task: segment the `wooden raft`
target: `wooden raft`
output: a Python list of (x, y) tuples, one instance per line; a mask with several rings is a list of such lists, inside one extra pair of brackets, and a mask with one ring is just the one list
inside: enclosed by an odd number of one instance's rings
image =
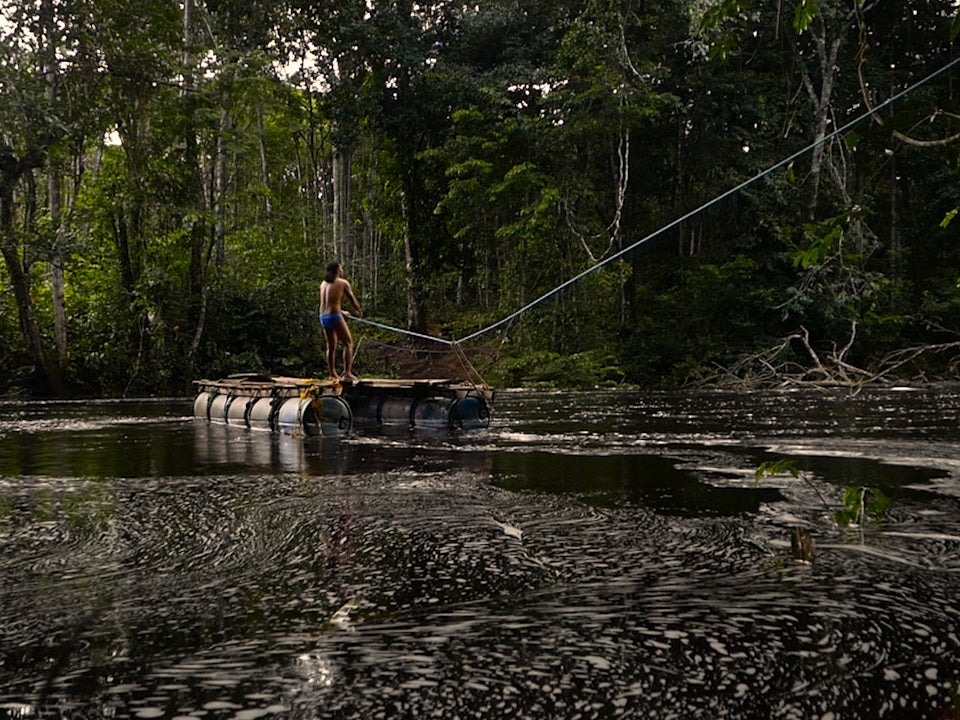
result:
[(196, 417), (238, 425), (309, 434), (345, 434), (356, 424), (400, 425), (470, 429), (489, 426), (494, 391), (487, 386), (446, 379), (362, 379), (352, 382), (251, 374), (234, 375), (216, 380), (202, 379), (194, 382), (197, 390), (193, 413)]

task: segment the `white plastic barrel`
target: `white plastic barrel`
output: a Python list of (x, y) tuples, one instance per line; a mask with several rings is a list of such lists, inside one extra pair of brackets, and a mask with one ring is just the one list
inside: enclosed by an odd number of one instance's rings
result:
[(242, 396), (232, 396), (225, 407), (225, 418), (227, 423), (233, 425), (247, 425), (246, 413), (248, 404), (253, 398)]
[(308, 428), (304, 427), (305, 421), (304, 413), (307, 413), (307, 421), (312, 415), (311, 399), (307, 398), (289, 398), (282, 401), (276, 416), (276, 424), (278, 429), (289, 434), (301, 433), (311, 435), (319, 434), (315, 432), (309, 432)]
[(209, 419), (208, 411), (211, 398), (211, 394), (205, 391), (198, 394), (194, 402), (194, 416), (200, 418)]
[(262, 429), (272, 429), (271, 424), (271, 415), (274, 399), (270, 397), (261, 397), (256, 399), (250, 407), (247, 416), (247, 422), (250, 427)]
[(310, 398), (290, 398), (282, 402), (276, 415), (276, 428), (289, 434), (322, 435), (339, 435), (348, 433), (352, 426), (352, 414), (347, 403), (337, 396), (322, 396), (315, 401)]
[(226, 405), (230, 397), (225, 394), (216, 394), (211, 400), (208, 407), (208, 416), (210, 420), (224, 422), (226, 421)]

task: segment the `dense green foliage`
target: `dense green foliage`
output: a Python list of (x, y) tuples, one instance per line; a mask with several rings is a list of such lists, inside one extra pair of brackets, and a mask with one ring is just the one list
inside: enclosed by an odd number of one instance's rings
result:
[[(843, 361), (863, 367), (902, 348), (960, 340), (960, 260), (957, 105), (952, 71), (942, 73), (891, 103), (884, 102), (950, 63), (957, 11), (952, 0), (486, 0), (468, 6), (442, 0), (422, 6), (405, 0), (178, 0), (3, 0), (0, 35), (0, 284), (0, 392), (119, 395), (188, 392), (191, 379), (247, 371), (311, 376), (324, 371), (322, 340), (315, 318), (317, 287), (326, 262), (341, 259), (370, 318), (454, 339), (484, 328), (645, 237), (648, 241), (463, 349), (484, 358), (487, 378), (501, 384), (683, 383), (708, 376), (803, 329), (814, 352), (844, 349)], [(899, 373), (951, 378), (957, 371), (950, 352), (918, 356)], [(833, 131), (880, 105), (881, 109), (839, 136)], [(389, 333), (355, 326), (354, 333), (390, 341)], [(715, 203), (713, 199), (761, 173), (764, 177)], [(804, 347), (789, 347), (798, 363), (811, 360)]]

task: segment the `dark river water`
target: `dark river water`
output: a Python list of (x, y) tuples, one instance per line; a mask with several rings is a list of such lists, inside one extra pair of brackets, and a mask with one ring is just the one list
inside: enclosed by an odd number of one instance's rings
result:
[[(960, 718), (960, 391), (904, 389), (859, 393), (652, 394), (622, 391), (498, 393), (491, 428), (460, 434), (389, 429), (357, 432), (345, 438), (299, 438), (194, 421), (190, 400), (0, 405), (0, 717), (17, 718), (484, 718)], [(850, 485), (881, 490), (890, 500), (886, 519), (840, 528), (832, 515)], [(814, 562), (794, 561), (789, 537), (798, 525), (813, 533)], [(801, 473), (754, 477), (760, 464), (790, 459)]]

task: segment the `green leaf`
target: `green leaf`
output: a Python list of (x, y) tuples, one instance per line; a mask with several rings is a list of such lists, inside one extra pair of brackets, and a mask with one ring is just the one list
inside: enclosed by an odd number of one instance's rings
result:
[(796, 184), (796, 174), (794, 168), (794, 164), (792, 161), (788, 166), (785, 174), (788, 182), (792, 184)]
[(960, 13), (954, 19), (952, 24), (950, 30), (949, 36), (951, 41), (955, 40), (960, 33)]
[(753, 0), (723, 0), (709, 6), (703, 14), (700, 23), (700, 30), (711, 35), (711, 42), (709, 54), (712, 59), (723, 59), (732, 54), (743, 44), (744, 36), (744, 29), (743, 24), (749, 11), (753, 5)]
[(815, 0), (800, 0), (795, 13), (794, 22), (794, 28), (798, 33), (802, 33), (808, 29), (810, 25), (820, 12)]
[(944, 229), (948, 227), (956, 216), (960, 211), (960, 207), (952, 209), (948, 212), (940, 223), (940, 227)]
[(890, 505), (890, 500), (882, 491), (877, 488), (869, 488), (870, 498), (865, 507), (867, 514), (877, 520), (883, 520)]
[(844, 136), (844, 141), (847, 147), (852, 151), (856, 150), (858, 144), (861, 138), (859, 134), (854, 130), (852, 130)]
[(844, 492), (842, 498), (843, 509), (835, 513), (834, 517), (839, 525), (847, 525), (859, 523), (868, 517), (877, 523), (883, 520), (890, 505), (890, 499), (878, 488), (859, 486), (849, 486)]
[(805, 270), (822, 265), (831, 255), (831, 251), (841, 238), (843, 234), (842, 228), (835, 227), (820, 237), (813, 240), (807, 248), (798, 252), (794, 256), (794, 267)]
[(851, 486), (846, 488), (842, 497), (842, 502), (845, 507), (850, 510), (854, 510), (859, 514), (859, 507), (864, 494), (864, 488), (860, 486)]
[(796, 461), (788, 459), (782, 459), (775, 461), (768, 461), (761, 464), (755, 472), (755, 480), (759, 480), (767, 476), (774, 476), (786, 474), (790, 474), (795, 478), (799, 478), (800, 472), (797, 466)]

